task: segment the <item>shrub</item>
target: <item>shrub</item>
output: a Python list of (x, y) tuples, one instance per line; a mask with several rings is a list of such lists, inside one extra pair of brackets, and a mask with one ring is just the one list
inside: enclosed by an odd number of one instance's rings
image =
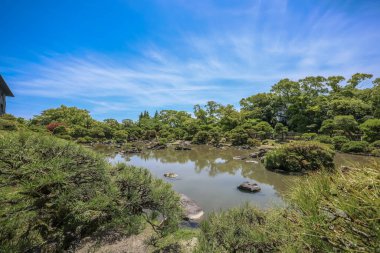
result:
[[(296, 220), (298, 230), (291, 233), (303, 235), (299, 238), (308, 249), (307, 252), (375, 252), (379, 249), (380, 235), (379, 230), (380, 204), (379, 200), (380, 194), (380, 165), (375, 163), (370, 166), (356, 168), (352, 167), (341, 170), (337, 170), (334, 174), (323, 172), (304, 177), (294, 184), (288, 195), (289, 200), (300, 215)], [(306, 250), (299, 250), (293, 252), (303, 252)]]
[(248, 145), (252, 147), (256, 147), (261, 145), (261, 141), (257, 139), (249, 138), (247, 142)]
[(17, 124), (13, 121), (0, 118), (0, 130), (10, 131), (14, 131), (17, 130)]
[[(51, 252), (64, 251), (69, 249), (84, 237), (99, 235), (112, 229), (122, 234), (129, 234), (138, 232), (143, 226), (146, 220), (153, 224), (153, 219), (160, 213), (166, 220), (162, 227), (156, 228), (162, 232), (174, 230), (180, 213), (178, 206), (178, 197), (171, 189), (169, 185), (160, 180), (153, 178), (147, 170), (123, 165), (112, 167), (106, 162), (104, 158), (89, 150), (71, 142), (64, 141), (51, 136), (38, 134), (5, 132), (0, 134), (0, 194), (1, 198), (0, 215), (0, 252)], [(150, 210), (149, 216), (145, 210)]]
[(114, 138), (117, 143), (122, 143), (126, 142), (126, 141), (128, 138), (128, 132), (124, 130), (118, 130), (114, 132)]
[(164, 145), (168, 143), (169, 142), (167, 138), (160, 138), (159, 137), (158, 142), (160, 145)]
[(292, 223), (286, 219), (274, 212), (263, 212), (249, 205), (244, 206), (217, 213), (212, 213), (207, 220), (201, 223), (200, 229), (199, 244), (196, 252), (222, 253), (237, 252), (243, 253), (248, 252), (280, 252), (283, 245), (290, 241)]
[(368, 119), (362, 124), (360, 126), (361, 131), (364, 133), (364, 138), (369, 141), (372, 142), (378, 140), (380, 140), (380, 119)]
[(343, 136), (334, 136), (332, 139), (334, 147), (337, 150), (341, 150), (342, 146), (346, 143), (350, 141), (349, 140), (347, 137)]
[(373, 156), (377, 156), (380, 157), (380, 148), (375, 148), (377, 149), (373, 149), (371, 152), (371, 153)]
[(192, 142), (196, 144), (205, 144), (207, 143), (209, 139), (209, 135), (207, 131), (200, 131), (196, 133), (193, 138)]
[(334, 156), (334, 152), (327, 146), (318, 142), (312, 142), (296, 141), (284, 145), (276, 149), (271, 151), (266, 155), (265, 160), (265, 168), (272, 170), (280, 170), (290, 172), (301, 172), (311, 170), (317, 170), (323, 168), (330, 169), (334, 168), (333, 160)]
[(63, 135), (67, 134), (67, 131), (65, 126), (64, 125), (60, 125), (56, 127), (55, 127), (52, 132), (54, 133), (52, 134), (59, 135)]
[(90, 143), (94, 141), (93, 138), (92, 138), (88, 136), (83, 136), (85, 137), (81, 137), (77, 139), (77, 142), (80, 143)]
[(333, 144), (333, 140), (330, 136), (326, 135), (318, 135), (313, 139), (316, 141), (318, 141), (322, 143), (329, 144)]
[(233, 145), (237, 146), (239, 145), (243, 145), (247, 144), (248, 139), (249, 137), (247, 133), (243, 128), (238, 127), (230, 131), (229, 136), (229, 138)]
[(304, 140), (312, 140), (317, 137), (317, 134), (315, 133), (306, 133), (302, 134), (301, 138)]
[(365, 141), (349, 141), (343, 145), (341, 150), (344, 152), (353, 153), (363, 153), (368, 152), (369, 147), (369, 143)]
[(262, 121), (253, 126), (253, 129), (258, 137), (261, 139), (270, 138), (272, 135), (274, 131), (274, 130), (268, 122)]
[(371, 149), (372, 148), (376, 148), (374, 149), (379, 148), (380, 150), (380, 140), (376, 141), (370, 144)]

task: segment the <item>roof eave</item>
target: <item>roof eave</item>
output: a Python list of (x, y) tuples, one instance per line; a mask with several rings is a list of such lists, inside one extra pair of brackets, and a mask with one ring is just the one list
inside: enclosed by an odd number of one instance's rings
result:
[(0, 74), (0, 87), (2, 87), (5, 95), (10, 97), (14, 97), (14, 95), (3, 78), (2, 77)]

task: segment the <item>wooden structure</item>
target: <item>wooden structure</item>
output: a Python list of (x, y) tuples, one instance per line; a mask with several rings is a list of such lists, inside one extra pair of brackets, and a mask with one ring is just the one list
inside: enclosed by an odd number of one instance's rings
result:
[(7, 96), (14, 97), (14, 96), (10, 89), (0, 74), (0, 115), (2, 115), (6, 113), (6, 98)]

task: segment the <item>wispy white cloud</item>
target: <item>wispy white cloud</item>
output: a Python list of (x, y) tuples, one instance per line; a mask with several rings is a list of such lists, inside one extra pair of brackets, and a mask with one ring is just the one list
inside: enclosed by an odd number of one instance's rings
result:
[[(270, 8), (260, 1), (246, 8), (218, 9), (217, 7), (204, 4), (196, 11), (199, 16), (222, 15), (233, 16), (237, 13), (251, 15), (240, 28), (221, 31), (211, 28), (211, 32), (203, 35), (191, 33), (183, 33), (181, 37), (176, 39), (174, 47), (165, 47), (151, 42), (140, 48), (141, 53), (136, 57), (121, 52), (118, 56), (108, 56), (94, 52), (80, 55), (70, 55), (56, 54), (43, 56), (38, 64), (24, 64), (24, 68), (18, 69), (19, 73), (13, 81), (16, 93), (31, 96), (53, 98), (65, 98), (80, 101), (91, 105), (91, 110), (101, 115), (106, 113), (132, 110), (181, 106), (189, 108), (193, 105), (211, 100), (216, 100), (223, 103), (236, 103), (242, 98), (257, 92), (266, 91), (277, 80), (287, 77), (295, 79), (310, 75), (343, 75), (348, 76), (356, 72), (367, 72), (380, 75), (380, 53), (378, 48), (373, 47), (375, 41), (379, 41), (380, 36), (363, 21), (351, 17), (334, 9), (316, 9), (308, 16), (286, 15), (289, 11), (287, 1), (282, 1), (278, 9)], [(361, 30), (365, 26), (370, 30)], [(266, 26), (265, 21), (272, 21)]]

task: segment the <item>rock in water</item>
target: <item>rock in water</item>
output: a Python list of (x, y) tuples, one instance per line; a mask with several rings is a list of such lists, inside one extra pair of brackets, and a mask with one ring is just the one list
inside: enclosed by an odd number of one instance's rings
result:
[(195, 220), (200, 218), (204, 215), (204, 211), (191, 199), (185, 195), (184, 194), (180, 194), (180, 202), (181, 206), (184, 210), (185, 219), (190, 220)]
[(258, 164), (258, 161), (252, 160), (247, 160), (244, 162), (249, 163), (253, 163)]
[(243, 160), (247, 159), (247, 157), (241, 156), (235, 156), (234, 155), (233, 160)]
[(164, 173), (164, 176), (170, 178), (175, 178), (179, 176), (175, 173)]
[(179, 146), (175, 147), (175, 150), (190, 150), (192, 149), (188, 146)]
[(238, 187), (239, 190), (243, 191), (252, 192), (252, 193), (254, 192), (258, 192), (262, 189), (255, 183), (249, 182), (245, 182), (241, 184)]

